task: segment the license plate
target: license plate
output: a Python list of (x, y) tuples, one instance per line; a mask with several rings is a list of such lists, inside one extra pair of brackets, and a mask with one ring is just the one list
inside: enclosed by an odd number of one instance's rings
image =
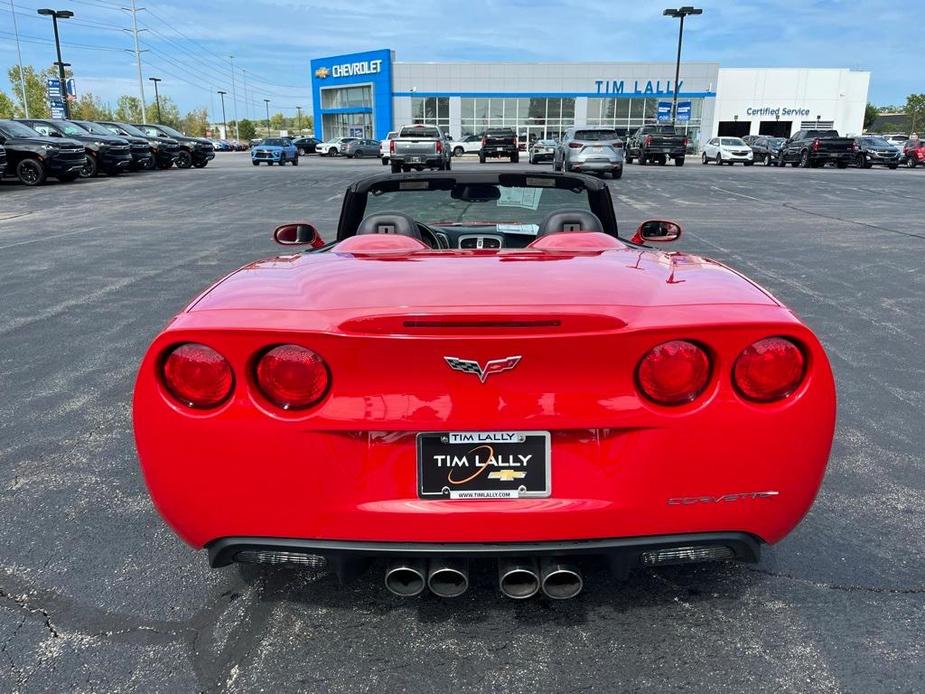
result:
[(591, 150), (594, 153), (599, 153), (603, 151), (602, 147), (592, 147)]
[(422, 161), (422, 157), (412, 156), (407, 159), (411, 163), (418, 163)]
[(508, 432), (438, 432), (417, 434), (418, 492), (420, 498), (463, 500), (467, 499), (508, 499), (546, 497), (550, 496), (550, 432), (530, 431)]

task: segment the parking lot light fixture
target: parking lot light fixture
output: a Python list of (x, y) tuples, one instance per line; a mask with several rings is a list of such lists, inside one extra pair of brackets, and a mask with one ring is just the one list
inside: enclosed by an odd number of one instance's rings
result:
[(267, 137), (271, 136), (270, 135), (270, 122), (269, 107), (270, 99), (264, 99), (266, 107), (266, 121)]
[(227, 93), (226, 91), (220, 90), (217, 93), (220, 95), (222, 108), (223, 138), (227, 138), (228, 136), (226, 120), (225, 108), (224, 97)]
[(52, 18), (56, 49), (57, 59), (56, 63), (59, 73), (61, 102), (62, 100), (64, 117), (66, 119), (70, 119), (70, 111), (67, 96), (67, 87), (65, 73), (65, 66), (70, 64), (65, 64), (62, 60), (58, 27), (57, 20), (70, 18), (74, 16), (73, 11), (63, 10), (55, 10), (47, 8), (37, 9), (38, 15), (49, 16)]
[(672, 113), (672, 124), (676, 127), (677, 119), (678, 87), (684, 22), (685, 17), (691, 15), (699, 15), (703, 13), (702, 9), (691, 6), (684, 6), (674, 9), (670, 8), (663, 11), (663, 15), (680, 19), (679, 29), (675, 77), (673, 94)]
[(153, 82), (155, 90), (156, 102), (157, 120), (160, 125), (162, 121), (161, 118), (161, 111), (159, 101), (158, 83), (163, 80), (161, 78), (153, 77), (149, 77), (149, 80)]

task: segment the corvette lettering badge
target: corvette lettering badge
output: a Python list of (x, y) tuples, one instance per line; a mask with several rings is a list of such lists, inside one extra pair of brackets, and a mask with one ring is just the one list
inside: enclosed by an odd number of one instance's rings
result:
[(494, 374), (513, 369), (521, 359), (520, 355), (505, 358), (487, 361), (483, 368), (478, 361), (461, 359), (456, 357), (446, 356), (444, 358), (450, 368), (465, 373), (470, 373), (478, 376), (480, 380), (483, 384), (489, 375)]

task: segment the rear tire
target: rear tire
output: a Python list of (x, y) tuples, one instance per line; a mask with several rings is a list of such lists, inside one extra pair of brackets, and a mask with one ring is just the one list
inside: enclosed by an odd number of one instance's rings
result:
[(480, 152), (479, 156), (479, 160), (481, 164), (487, 163), (486, 162), (486, 158), (484, 154), (485, 153)]
[(389, 165), (389, 159), (386, 157), (382, 157), (381, 160), (382, 165), (385, 166)]
[(701, 158), (701, 162), (703, 165), (707, 165), (708, 164), (708, 160), (706, 155), (705, 152), (703, 152)]
[(188, 151), (181, 150), (176, 160), (176, 164), (177, 168), (182, 169), (189, 169), (192, 165), (192, 159), (191, 155)]
[(294, 166), (298, 166), (299, 164), (299, 157), (297, 154), (296, 157), (293, 159), (292, 164)]
[(906, 167), (912, 169), (916, 168), (917, 164), (917, 162), (910, 154), (910, 156), (906, 158)]
[(619, 168), (614, 169), (611, 171), (611, 175), (613, 179), (618, 179), (622, 178), (623, 172), (623, 167), (619, 167)]
[(252, 163), (253, 166), (259, 166), (259, 164), (260, 162), (256, 160), (253, 160)]
[(453, 151), (453, 156), (460, 157), (464, 155), (465, 151), (463, 147), (456, 147)]
[(446, 161), (445, 168), (446, 171), (450, 171), (452, 168), (452, 161), (449, 159)]
[(511, 163), (519, 163), (519, 152), (515, 152), (511, 157), (510, 159)]
[(46, 171), (44, 165), (36, 159), (23, 159), (16, 165), (16, 174), (22, 184), (29, 186), (37, 186), (43, 184), (46, 179)]
[(679, 167), (684, 165), (685, 161), (685, 157), (681, 156), (683, 157), (676, 157), (674, 160), (674, 164)]
[(803, 150), (800, 155), (799, 164), (800, 168), (811, 168), (811, 163), (808, 152), (808, 151)]
[(723, 163), (721, 155), (718, 152), (715, 158), (715, 163), (719, 166), (721, 167)]
[(647, 155), (641, 149), (638, 160), (638, 164), (642, 166), (643, 166), (647, 165), (648, 161), (647, 160)]

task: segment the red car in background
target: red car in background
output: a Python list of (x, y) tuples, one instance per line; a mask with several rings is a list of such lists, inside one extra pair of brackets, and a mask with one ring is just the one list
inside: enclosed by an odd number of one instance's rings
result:
[(757, 561), (761, 545), (779, 542), (797, 525), (813, 503), (827, 464), (835, 422), (835, 387), (826, 354), (813, 332), (766, 290), (717, 261), (655, 247), (682, 234), (675, 222), (655, 220), (641, 224), (631, 239), (619, 235), (609, 188), (601, 180), (576, 174), (441, 172), (367, 177), (347, 189), (335, 240), (325, 244), (310, 223), (283, 225), (274, 234), (287, 252), (238, 269), (203, 292), (157, 335), (141, 364), (134, 396), (135, 437), (145, 479), (159, 512), (185, 542), (207, 550), (212, 567), (233, 563), (295, 564), (354, 576), (375, 558), (385, 560), (385, 584), (395, 594), (456, 596), (468, 589), (470, 561), (496, 561), (500, 591), (512, 598), (569, 598), (581, 592), (585, 562), (602, 558), (621, 576), (636, 567), (726, 559)]
[(920, 165), (925, 165), (925, 143), (921, 140), (910, 140), (906, 141), (903, 148), (903, 160), (906, 166), (910, 168), (914, 168)]

